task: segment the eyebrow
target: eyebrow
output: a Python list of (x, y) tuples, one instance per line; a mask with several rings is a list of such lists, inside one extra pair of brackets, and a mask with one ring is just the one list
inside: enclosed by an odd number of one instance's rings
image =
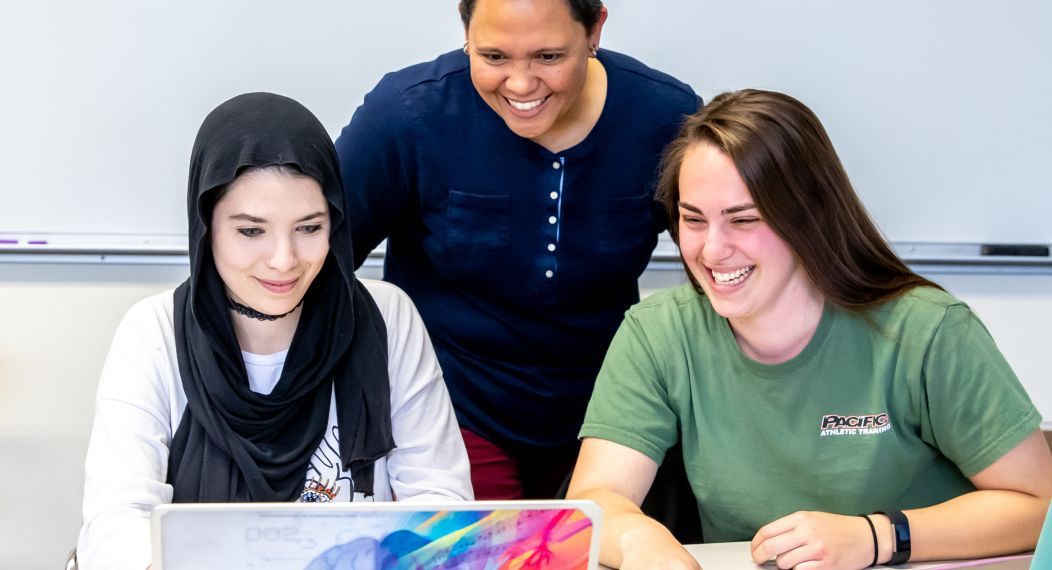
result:
[[(532, 54), (551, 53), (560, 53), (568, 51), (570, 48), (566, 46), (558, 47), (550, 46), (548, 47), (544, 47), (533, 50)], [(496, 53), (505, 54), (505, 51), (497, 47), (491, 47), (483, 45), (476, 47), (476, 51), (484, 53)]]
[[(259, 224), (266, 223), (265, 219), (254, 216), (244, 213), (230, 215), (228, 219), (245, 221)], [(319, 211), (302, 217), (293, 223), (301, 223), (315, 218), (324, 216), (325, 212)]]
[(727, 208), (720, 212), (724, 215), (732, 214), (756, 208), (755, 204), (749, 203), (745, 203)]
[[(746, 203), (727, 208), (720, 211), (723, 216), (757, 208), (753, 203)], [(704, 215), (701, 209), (695, 206), (679, 200), (678, 205), (679, 207), (696, 213)]]

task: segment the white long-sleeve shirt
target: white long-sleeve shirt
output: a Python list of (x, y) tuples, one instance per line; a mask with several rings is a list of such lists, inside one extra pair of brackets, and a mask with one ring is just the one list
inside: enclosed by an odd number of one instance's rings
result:
[[(174, 334), (173, 289), (140, 301), (129, 310), (116, 332), (100, 378), (94, 423), (87, 454), (83, 511), (84, 523), (78, 540), (78, 561), (81, 569), (145, 569), (151, 562), (149, 515), (155, 505), (171, 502), (173, 489), (166, 481), (169, 447), (187, 404), (178, 367)], [(304, 477), (337, 482), (341, 489), (335, 501), (446, 500), (472, 500), (468, 458), (429, 337), (412, 302), (399, 288), (381, 281), (363, 280), (383, 316), (387, 327), (393, 437), (397, 448), (375, 463), (375, 496), (351, 495), (350, 473), (340, 470), (335, 402), (330, 404), (329, 425)], [(286, 352), (270, 355), (244, 354), (252, 391), (270, 393), (281, 374)]]

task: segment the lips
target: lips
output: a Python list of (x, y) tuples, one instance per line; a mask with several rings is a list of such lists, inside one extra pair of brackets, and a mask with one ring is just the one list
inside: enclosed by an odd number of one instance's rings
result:
[(284, 294), (289, 292), (294, 289), (298, 279), (278, 281), (265, 280), (256, 278), (257, 282), (265, 289), (270, 292), (276, 294)]

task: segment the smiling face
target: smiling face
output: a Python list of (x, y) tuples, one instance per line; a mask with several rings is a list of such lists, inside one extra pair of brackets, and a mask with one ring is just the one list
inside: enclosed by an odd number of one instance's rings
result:
[(287, 313), (297, 306), (322, 267), (329, 250), (329, 233), (330, 225), (328, 204), (317, 181), (307, 176), (286, 174), (274, 169), (260, 169), (240, 175), (216, 203), (211, 220), (211, 245), (215, 265), (231, 299), (266, 314), (275, 315)]
[(779, 325), (783, 319), (792, 319), (819, 294), (791, 249), (763, 219), (733, 161), (724, 153), (708, 143), (694, 143), (685, 153), (679, 175), (679, 246), (686, 265), (702, 288), (718, 313), (740, 327), (749, 324)]
[(481, 97), (505, 122), (510, 130), (519, 136), (533, 140), (556, 131), (570, 128), (574, 117), (582, 114), (582, 94), (588, 75), (591, 46), (598, 44), (605, 13), (591, 32), (573, 18), (567, 0), (478, 0), (466, 32), (472, 82)]

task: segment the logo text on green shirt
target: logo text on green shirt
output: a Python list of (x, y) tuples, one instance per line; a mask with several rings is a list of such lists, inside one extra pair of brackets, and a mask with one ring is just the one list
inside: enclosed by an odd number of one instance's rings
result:
[(820, 436), (874, 435), (888, 431), (892, 428), (887, 411), (878, 414), (850, 415), (828, 414), (822, 417), (820, 425)]

